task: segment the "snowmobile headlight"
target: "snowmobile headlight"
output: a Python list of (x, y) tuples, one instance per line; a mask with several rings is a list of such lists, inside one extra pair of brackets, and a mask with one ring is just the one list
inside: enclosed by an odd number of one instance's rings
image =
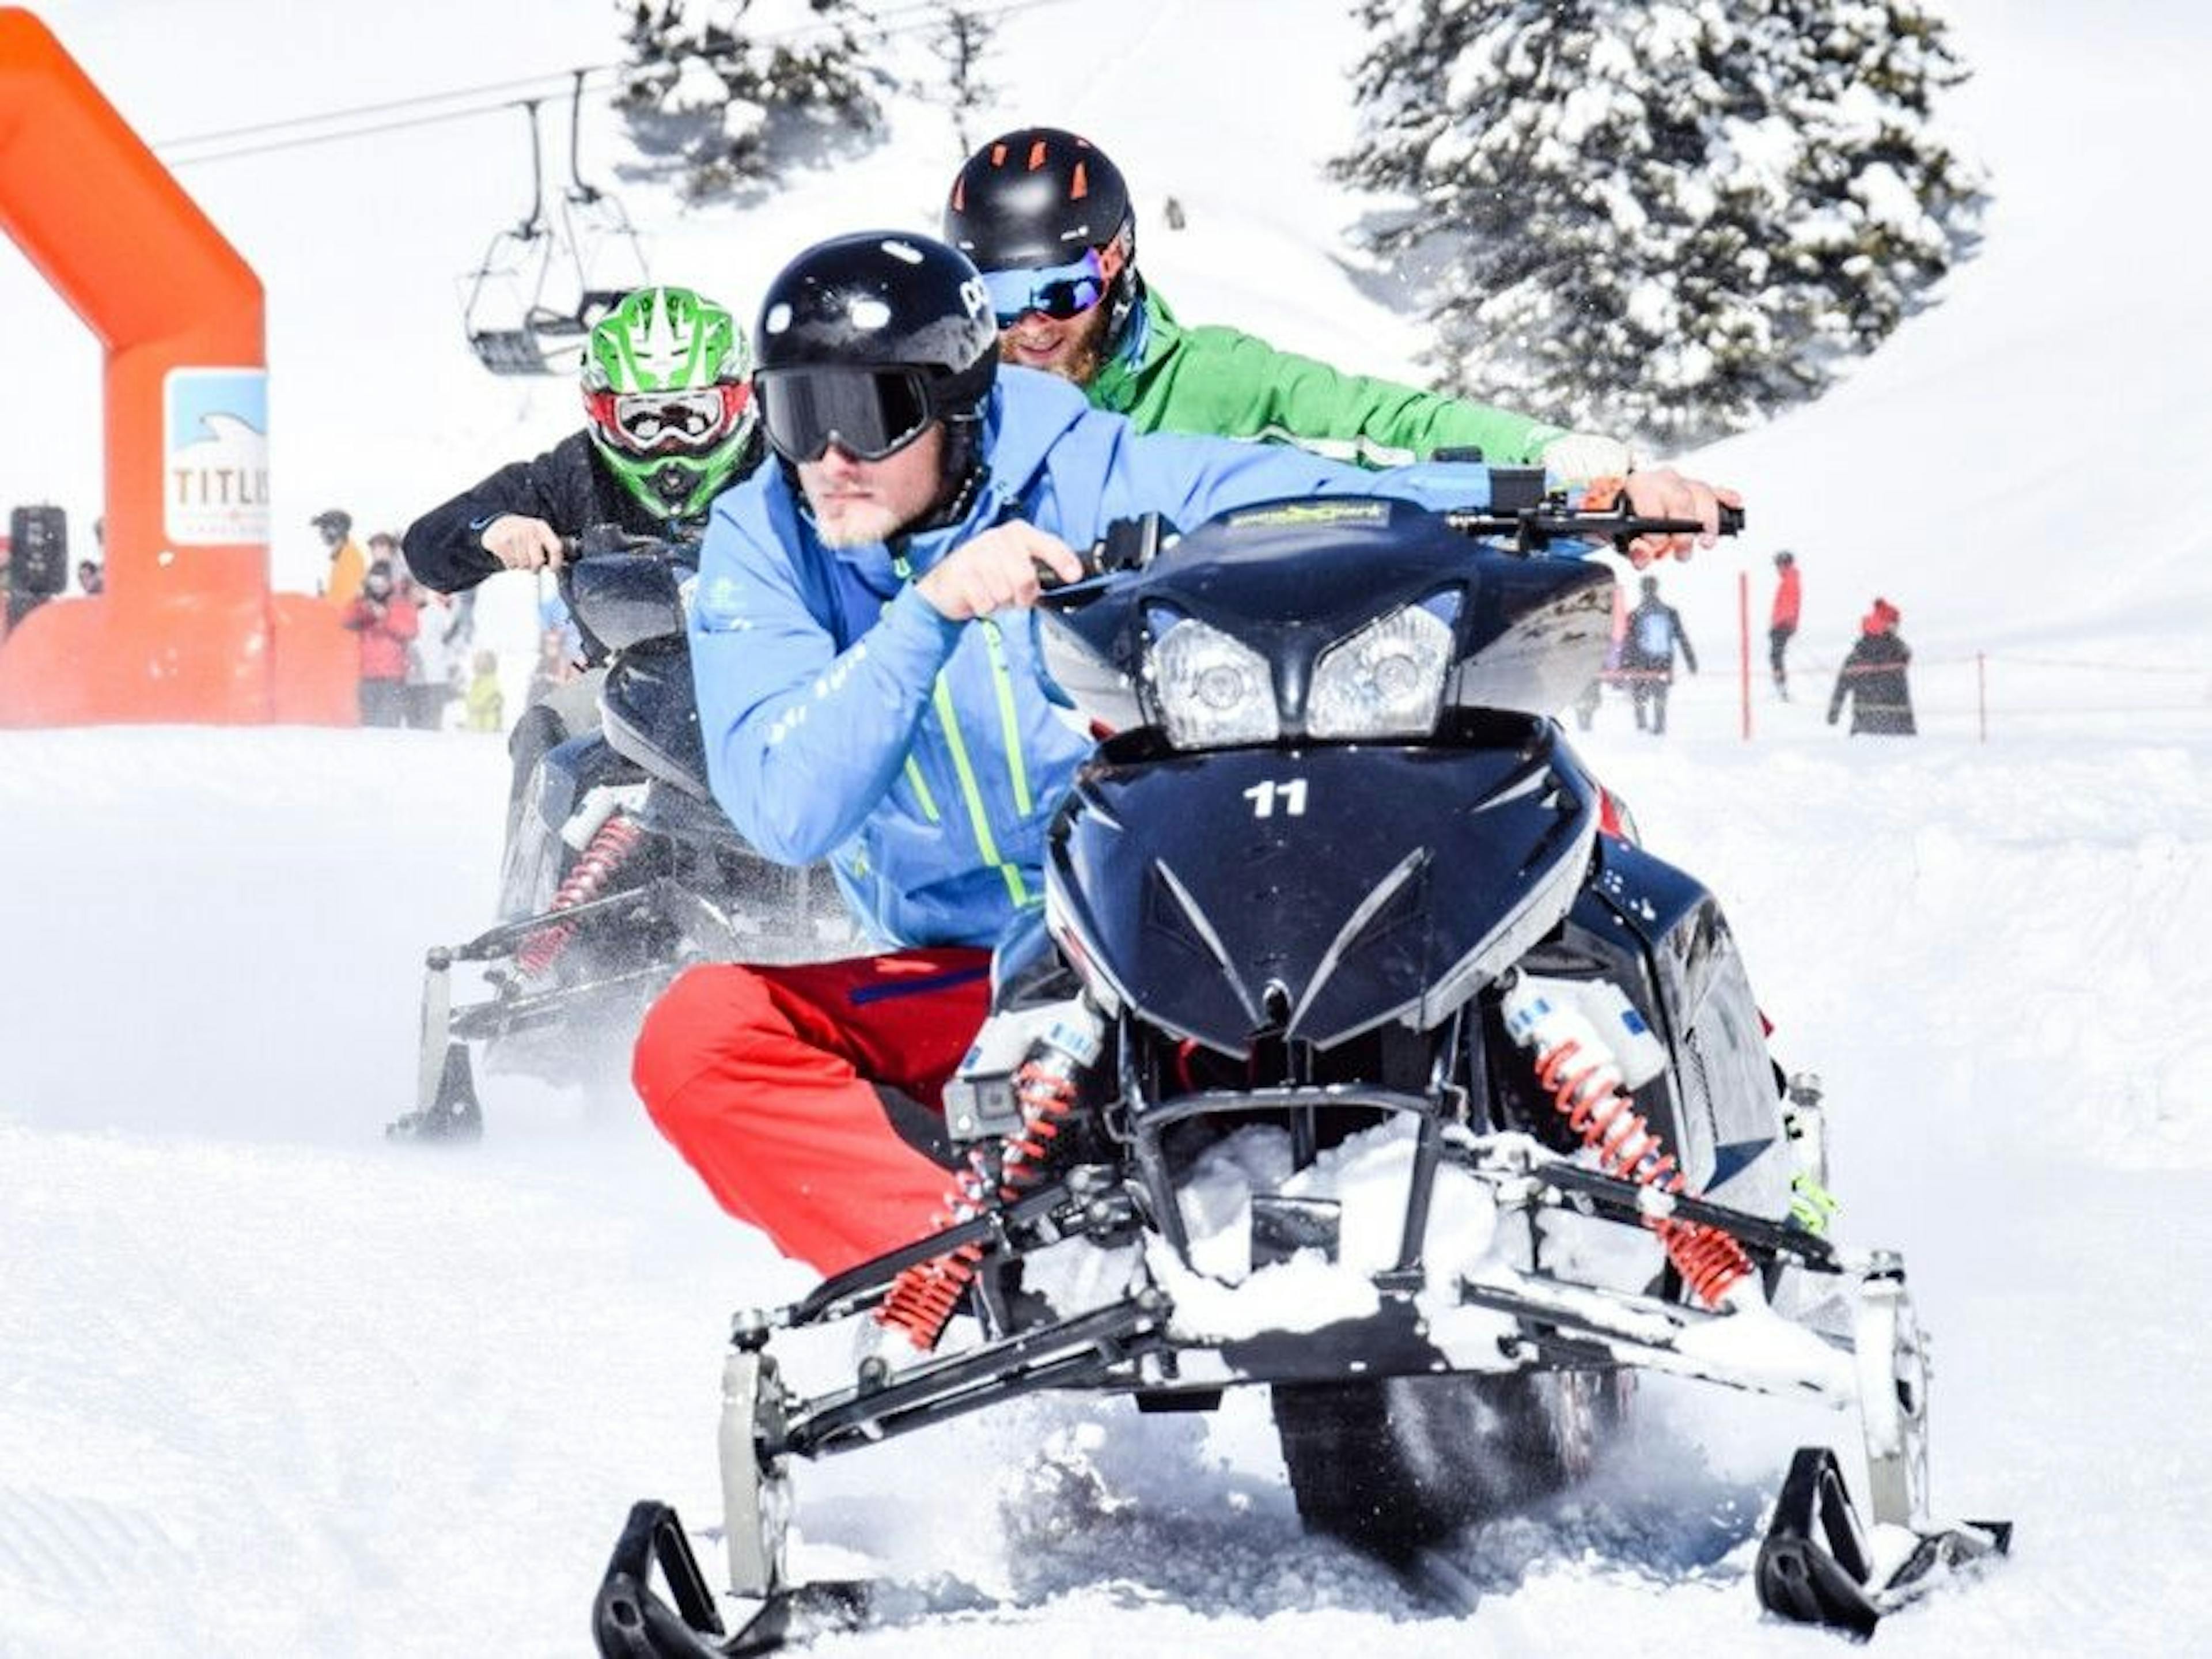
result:
[(1179, 749), (1202, 749), (1273, 742), (1280, 736), (1280, 720), (1267, 659), (1228, 634), (1186, 617), (1170, 624), (1152, 647), (1154, 690), (1170, 741)]
[(1425, 735), (1435, 729), (1452, 657), (1453, 628), (1423, 605), (1410, 605), (1383, 616), (1322, 653), (1316, 663), (1307, 703), (1306, 729), (1313, 738), (1357, 738)]

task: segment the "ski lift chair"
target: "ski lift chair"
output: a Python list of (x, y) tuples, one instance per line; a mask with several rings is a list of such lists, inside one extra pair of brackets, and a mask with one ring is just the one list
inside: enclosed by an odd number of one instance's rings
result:
[[(635, 231), (619, 200), (580, 179), (577, 153), (584, 70), (575, 71), (571, 106), (569, 180), (550, 217), (544, 210), (538, 99), (523, 101), (531, 132), (533, 201), (521, 222), (495, 235), (473, 275), (464, 309), (464, 329), (471, 349), (486, 369), (501, 375), (561, 375), (575, 372), (590, 331), (629, 292), (649, 280)], [(629, 273), (630, 279), (617, 285), (611, 279), (610, 270)]]

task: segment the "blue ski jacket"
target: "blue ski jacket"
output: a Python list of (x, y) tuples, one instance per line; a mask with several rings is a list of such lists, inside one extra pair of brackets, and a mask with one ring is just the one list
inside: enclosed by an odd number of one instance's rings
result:
[(702, 737), (714, 796), (743, 836), (768, 858), (798, 865), (828, 856), (852, 907), (885, 944), (993, 945), (1016, 913), (1039, 902), (1045, 828), (1091, 743), (1066, 722), (1039, 653), (1035, 612), (1012, 609), (971, 623), (946, 621), (910, 583), (957, 547), (998, 523), (1024, 519), (1079, 549), (1097, 542), (1111, 522), (1154, 511), (1186, 527), (1233, 507), (1284, 496), (1387, 495), (1437, 507), (1487, 505), (1487, 469), (1433, 464), (1376, 473), (1292, 449), (1202, 437), (1138, 434), (1124, 418), (1092, 410), (1079, 389), (1042, 373), (1003, 368), (985, 413), (986, 477), (961, 523), (884, 543), (830, 550), (820, 540), (787, 468), (765, 465), (716, 500), (705, 540), (689, 628)]

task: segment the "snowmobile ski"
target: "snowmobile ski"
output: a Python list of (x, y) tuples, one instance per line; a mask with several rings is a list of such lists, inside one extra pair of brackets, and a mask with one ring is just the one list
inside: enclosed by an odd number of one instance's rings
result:
[(2012, 1531), (2010, 1522), (1973, 1522), (1942, 1528), (1913, 1527), (1917, 1540), (1901, 1563), (1878, 1582), (1874, 1553), (1847, 1492), (1839, 1462), (1827, 1447), (1804, 1447), (1796, 1451), (1755, 1566), (1756, 1591), (1763, 1608), (1781, 1619), (1834, 1629), (1863, 1639), (1871, 1637), (1881, 1620), (1959, 1573), (2008, 1553)]

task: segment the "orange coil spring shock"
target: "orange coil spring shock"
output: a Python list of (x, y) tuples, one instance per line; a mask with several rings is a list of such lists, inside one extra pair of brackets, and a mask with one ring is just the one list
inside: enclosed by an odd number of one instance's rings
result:
[[(1024, 1113), (1022, 1126), (999, 1143), (995, 1189), (984, 1148), (971, 1149), (969, 1169), (957, 1176), (933, 1224), (939, 1229), (980, 1214), (995, 1202), (1010, 1202), (1038, 1183), (1051, 1151), (1076, 1103), (1074, 1079), (1032, 1060), (1015, 1073), (1015, 1089)], [(902, 1271), (875, 1316), (881, 1323), (903, 1330), (917, 1349), (927, 1352), (935, 1346), (984, 1254), (981, 1246), (971, 1243)]]
[[(636, 850), (646, 832), (635, 820), (617, 811), (601, 826), (557, 890), (549, 908), (555, 912), (570, 909), (597, 897)], [(515, 951), (517, 964), (526, 977), (539, 978), (556, 962), (577, 929), (574, 921), (551, 923), (530, 933)]]
[[(1581, 1046), (1570, 1038), (1538, 1053), (1537, 1079), (1607, 1173), (1671, 1195), (1683, 1191), (1686, 1182), (1675, 1160), (1617, 1085), (1618, 1074), (1596, 1058), (1577, 1062)], [(1664, 1216), (1648, 1218), (1670, 1261), (1695, 1295), (1710, 1307), (1753, 1270), (1738, 1241), (1720, 1229)]]

